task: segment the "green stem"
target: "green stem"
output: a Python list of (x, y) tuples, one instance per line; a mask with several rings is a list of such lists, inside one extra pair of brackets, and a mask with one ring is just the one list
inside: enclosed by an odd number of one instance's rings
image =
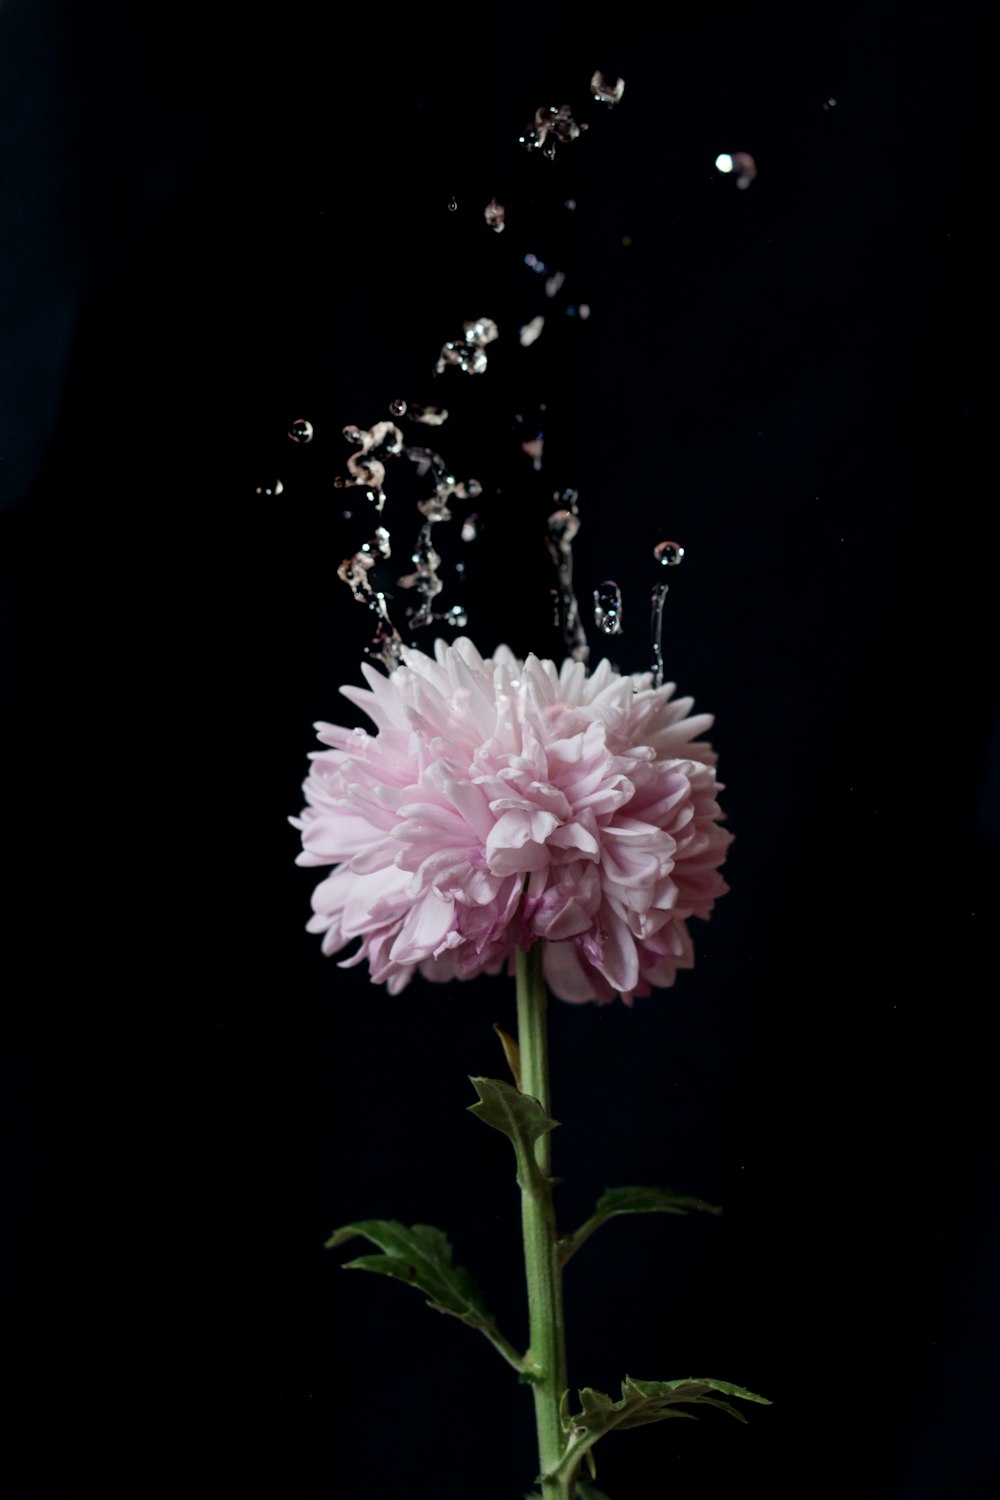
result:
[[(540, 1173), (540, 1186), (522, 1189), (522, 1221), (529, 1310), (530, 1341), (527, 1360), (536, 1372), (533, 1384), (543, 1500), (575, 1500), (574, 1475), (552, 1475), (567, 1444), (560, 1417), (560, 1405), (567, 1383), (561, 1272), (552, 1197), (551, 1168), (551, 1132), (544, 1133), (534, 1145)], [(537, 1099), (546, 1115), (551, 1115), (546, 1018), (547, 997), (542, 968), (542, 943), (517, 954), (517, 1004), (522, 1093)]]

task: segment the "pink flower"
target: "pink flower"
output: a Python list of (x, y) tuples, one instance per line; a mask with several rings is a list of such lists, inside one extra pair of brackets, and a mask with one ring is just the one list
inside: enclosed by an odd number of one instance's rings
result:
[(362, 668), (371, 690), (344, 686), (342, 693), (366, 711), (378, 732), (316, 724), (325, 749), (314, 753), (304, 791), (309, 805), (293, 824), (302, 831), (301, 865), (334, 867), (313, 893), (309, 930), (323, 934), (323, 952), (333, 955), (358, 938), (360, 946), (344, 967), (368, 960), (372, 979), (397, 994), (417, 971), (436, 982), (495, 972), (541, 937), (549, 989), (566, 1001), (625, 999), (674, 983), (676, 971), (694, 963), (686, 918), (707, 915), (727, 887), (718, 870), (732, 836), (720, 827), (714, 752), (697, 737), (713, 723), (710, 715), (689, 716), (692, 699), (673, 699), (673, 684), (653, 689), (650, 676), (621, 677), (603, 660), (589, 676), (583, 664), (566, 660), (561, 669), (532, 655), (522, 664), (503, 646), (486, 662), (465, 638), (436, 644), (434, 658), (409, 648), (388, 679), (367, 664)]

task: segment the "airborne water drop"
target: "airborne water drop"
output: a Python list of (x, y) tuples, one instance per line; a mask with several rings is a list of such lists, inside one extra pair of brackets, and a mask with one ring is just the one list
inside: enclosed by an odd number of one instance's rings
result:
[(685, 549), (674, 541), (665, 540), (658, 543), (653, 550), (654, 559), (664, 566), (677, 566), (684, 559)]
[(612, 580), (607, 580), (593, 592), (595, 625), (606, 635), (617, 635), (622, 633), (622, 619), (621, 596), (619, 586)]

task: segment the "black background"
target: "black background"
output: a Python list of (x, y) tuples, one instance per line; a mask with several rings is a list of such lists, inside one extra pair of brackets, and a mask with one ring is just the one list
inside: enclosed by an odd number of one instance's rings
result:
[[(579, 593), (612, 575), (623, 588), (626, 633), (611, 648), (622, 671), (645, 669), (652, 543), (671, 534), (688, 548), (666, 603), (667, 673), (713, 714), (732, 845), (729, 894), (696, 936), (697, 968), (633, 1008), (552, 1006), (559, 1211), (571, 1224), (608, 1184), (657, 1182), (725, 1204), (723, 1218), (617, 1220), (567, 1271), (571, 1379), (614, 1391), (625, 1372), (651, 1379), (709, 1373), (770, 1395), (748, 1427), (710, 1418), (610, 1439), (599, 1448), (600, 1483), (615, 1500), (684, 1492), (966, 1497), (990, 1492), (997, 1310), (995, 1041), (986, 956), (996, 897), (996, 708), (983, 342), (988, 301), (980, 223), (995, 177), (984, 107), (985, 41), (978, 7), (673, 8), (644, 19), (518, 10), (345, 15), (308, 5), (260, 15), (6, 3), (1, 14), (4, 343), (0, 401), (10, 771), (4, 778), (15, 979), (5, 1007), (4, 1107), (12, 1144), (6, 1178), (10, 1496), (25, 1500), (176, 1485), (200, 1494), (518, 1497), (535, 1474), (530, 1399), (486, 1344), (397, 1285), (341, 1273), (321, 1242), (337, 1223), (376, 1215), (445, 1225), (515, 1342), (524, 1337), (515, 1186), (506, 1144), (465, 1113), (469, 1073), (504, 1073), (491, 1023), (514, 1024), (510, 982), (412, 986), (396, 999), (336, 966), (303, 931), (314, 874), (295, 870), (292, 829), (315, 718), (360, 721), (336, 689), (357, 680), (370, 625), (334, 573), (366, 528), (332, 480), (348, 454), (340, 428), (382, 420), (393, 397), (448, 406), (438, 444), (458, 472), (485, 484), (476, 543), (445, 542), (446, 576), (479, 647), (557, 654), (542, 529), (555, 489), (580, 490)], [(501, 325), (485, 377), (430, 376), (439, 345), (481, 314)], [(567, 101), (591, 127), (549, 163), (516, 144), (538, 103)], [(745, 193), (712, 166), (720, 150), (753, 152), (760, 175)], [(588, 103), (593, 68), (626, 78), (625, 100), (610, 114)], [(414, 532), (412, 495), (390, 478), (398, 558)], [(524, 254), (567, 274), (551, 303)], [(489, 234), (481, 210), (494, 194), (507, 205), (505, 234)], [(314, 443), (295, 449), (284, 434), (296, 415), (314, 421)], [(542, 425), (547, 445), (538, 475), (519, 446)], [(542, 311), (543, 336), (522, 350), (515, 329)]]

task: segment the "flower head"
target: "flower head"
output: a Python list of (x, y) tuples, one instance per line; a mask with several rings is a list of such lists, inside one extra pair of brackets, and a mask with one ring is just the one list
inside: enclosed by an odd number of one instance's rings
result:
[(707, 915), (727, 887), (718, 870), (732, 837), (720, 825), (714, 753), (698, 736), (712, 725), (711, 715), (690, 716), (692, 699), (673, 699), (673, 684), (654, 689), (649, 674), (623, 678), (603, 660), (590, 675), (581, 662), (518, 661), (506, 646), (485, 661), (468, 639), (436, 643), (434, 656), (404, 648), (402, 664), (387, 677), (364, 665), (370, 690), (344, 686), (342, 693), (367, 713), (377, 732), (317, 724), (322, 750), (314, 753), (304, 789), (308, 806), (293, 824), (302, 831), (301, 865), (335, 867), (314, 890), (309, 930), (323, 935), (323, 952), (333, 955), (358, 938), (361, 945), (344, 967), (368, 960), (372, 978), (398, 993), (416, 972), (439, 982), (498, 971), (522, 949), (543, 938), (545, 977), (552, 992), (567, 1001), (630, 999), (674, 982), (677, 969), (694, 963), (686, 918)]

